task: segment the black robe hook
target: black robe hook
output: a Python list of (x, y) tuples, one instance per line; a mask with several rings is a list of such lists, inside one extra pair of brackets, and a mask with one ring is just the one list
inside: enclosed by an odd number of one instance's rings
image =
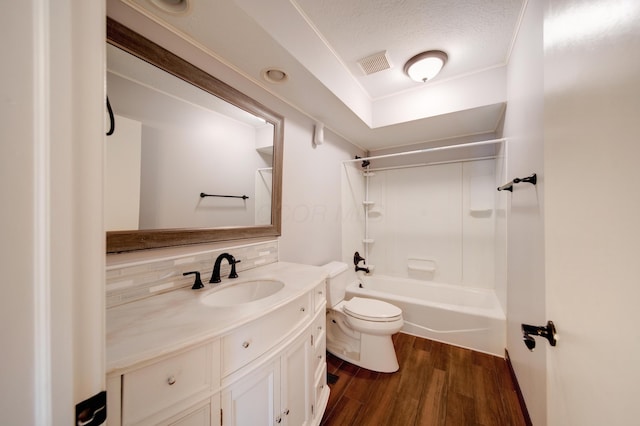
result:
[(115, 129), (115, 123), (114, 114), (111, 106), (109, 100), (108, 95), (106, 98), (106, 104), (109, 115), (110, 121), (110, 126), (109, 131), (105, 134), (108, 136), (112, 135), (114, 133)]

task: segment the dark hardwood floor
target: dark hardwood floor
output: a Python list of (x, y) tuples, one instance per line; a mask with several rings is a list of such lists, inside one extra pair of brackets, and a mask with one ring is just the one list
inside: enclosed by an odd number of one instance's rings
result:
[(348, 425), (402, 426), (419, 425), (476, 426), (526, 425), (508, 367), (504, 359), (405, 334), (399, 333), (393, 337), (400, 368), (396, 373), (379, 373), (361, 369), (328, 353), (328, 372), (340, 376), (335, 384), (330, 384), (331, 394), (322, 422), (322, 426)]

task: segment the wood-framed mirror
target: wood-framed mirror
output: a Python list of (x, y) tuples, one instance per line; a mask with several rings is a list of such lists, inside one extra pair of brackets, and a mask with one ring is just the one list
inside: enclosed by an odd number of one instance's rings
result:
[[(130, 75), (120, 67), (131, 59), (127, 58), (115, 65), (107, 64), (107, 93), (116, 118), (115, 134), (124, 133), (125, 151), (118, 151), (119, 142), (107, 135), (107, 163), (105, 205), (107, 253), (111, 253), (239, 239), (280, 236), (281, 230), (282, 179), (284, 118), (251, 98), (112, 19), (107, 18), (107, 48), (116, 51), (115, 55), (130, 55), (144, 64)], [(126, 95), (136, 103), (147, 96), (136, 90), (149, 90), (154, 103), (143, 107), (139, 114), (124, 107)], [(189, 92), (192, 97), (178, 100), (197, 113), (176, 112), (161, 99), (178, 98)], [(173, 120), (188, 117), (188, 135), (177, 135)], [(174, 78), (171, 88), (152, 87), (156, 82)], [(203, 126), (190, 121), (194, 115), (210, 117)], [(138, 200), (118, 197), (127, 192), (140, 195)], [(158, 148), (163, 140), (174, 141), (172, 148)], [(232, 117), (217, 118), (223, 110), (233, 110)], [(240, 121), (239, 129), (228, 130), (230, 121)], [(129, 121), (133, 121), (133, 137), (126, 133)], [(117, 79), (139, 86), (117, 86)], [(215, 120), (224, 121), (224, 125), (211, 126)], [(233, 175), (239, 170), (248, 170), (243, 176)], [(114, 213), (126, 217), (113, 219)], [(198, 149), (190, 147), (195, 139)], [(167, 204), (172, 212), (163, 211)], [(196, 127), (201, 134), (193, 134)], [(176, 176), (168, 174), (177, 170)]]

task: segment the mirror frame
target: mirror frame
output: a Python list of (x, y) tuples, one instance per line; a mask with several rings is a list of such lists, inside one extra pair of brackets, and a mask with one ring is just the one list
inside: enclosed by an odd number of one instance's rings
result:
[(276, 237), (281, 235), (282, 177), (284, 129), (284, 117), (276, 113), (244, 94), (114, 20), (107, 17), (107, 42), (205, 91), (265, 120), (274, 126), (273, 160), (271, 214), (271, 225), (249, 226), (236, 226), (213, 228), (178, 228), (172, 229), (107, 231), (106, 236), (106, 252), (110, 253), (222, 241), (266, 237)]

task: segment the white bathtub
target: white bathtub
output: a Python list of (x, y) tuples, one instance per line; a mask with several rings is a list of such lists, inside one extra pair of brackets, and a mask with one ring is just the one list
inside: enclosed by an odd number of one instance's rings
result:
[(402, 308), (405, 323), (401, 331), (406, 333), (470, 349), (503, 357), (506, 343), (506, 317), (493, 290), (470, 288), (446, 284), (385, 276), (366, 276), (347, 287), (346, 300), (356, 296), (383, 300)]

